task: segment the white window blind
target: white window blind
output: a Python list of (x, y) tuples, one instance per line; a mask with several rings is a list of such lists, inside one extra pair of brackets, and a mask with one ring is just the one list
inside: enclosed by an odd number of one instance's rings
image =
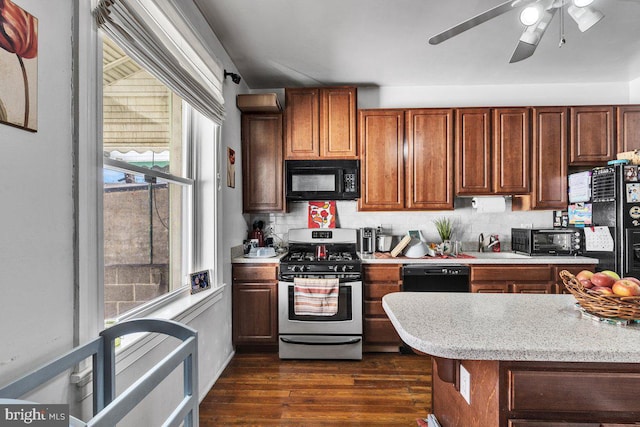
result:
[(201, 113), (220, 125), (224, 117), (224, 101), (222, 93), (223, 71), (214, 58), (208, 53), (206, 48), (197, 44), (198, 37), (191, 32), (189, 23), (182, 21), (182, 15), (175, 9), (164, 4), (165, 10), (161, 10), (153, 0), (101, 0), (93, 13), (98, 27), (107, 33), (127, 54)]

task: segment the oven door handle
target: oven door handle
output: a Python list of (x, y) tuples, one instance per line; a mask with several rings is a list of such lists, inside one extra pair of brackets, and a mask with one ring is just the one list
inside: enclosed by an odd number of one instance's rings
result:
[(361, 341), (361, 338), (352, 338), (346, 341), (326, 342), (301, 341), (283, 337), (280, 337), (280, 340), (285, 343), (299, 345), (316, 345), (320, 346), (325, 345), (350, 345), (355, 344)]

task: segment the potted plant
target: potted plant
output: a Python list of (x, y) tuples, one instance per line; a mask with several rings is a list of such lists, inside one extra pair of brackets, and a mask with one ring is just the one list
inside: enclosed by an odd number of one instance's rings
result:
[(440, 237), (443, 242), (451, 239), (453, 231), (453, 224), (450, 218), (445, 217), (441, 217), (436, 219), (433, 221), (436, 227), (438, 233)]

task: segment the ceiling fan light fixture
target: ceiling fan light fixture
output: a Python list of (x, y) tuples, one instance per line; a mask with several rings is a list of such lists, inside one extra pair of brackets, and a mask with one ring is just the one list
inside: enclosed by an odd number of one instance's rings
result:
[(579, 29), (582, 33), (586, 31), (601, 20), (604, 16), (604, 14), (598, 10), (592, 8), (588, 6), (581, 7), (577, 7), (573, 5), (570, 5), (567, 10), (568, 13), (578, 26)]
[(536, 5), (531, 5), (523, 9), (520, 14), (520, 20), (523, 25), (527, 26), (531, 26), (535, 24), (539, 21), (541, 16), (541, 12), (540, 8)]
[(544, 10), (539, 21), (535, 24), (527, 27), (523, 32), (509, 62), (513, 63), (521, 61), (531, 56), (535, 51), (539, 42), (547, 29), (557, 10), (558, 9), (552, 9), (550, 10)]
[(593, 0), (573, 0), (573, 4), (577, 7), (580, 7), (578, 8), (589, 6), (592, 2), (593, 4)]

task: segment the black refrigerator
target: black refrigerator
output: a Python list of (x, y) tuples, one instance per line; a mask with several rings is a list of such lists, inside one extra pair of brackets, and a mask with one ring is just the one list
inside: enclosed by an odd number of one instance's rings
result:
[(594, 168), (592, 172), (591, 193), (593, 226), (608, 226), (613, 242), (613, 251), (591, 251), (588, 246), (584, 255), (599, 259), (598, 270), (612, 270), (616, 272), (622, 277), (627, 276), (640, 277), (640, 191), (639, 170), (637, 165), (616, 164), (603, 167)]

